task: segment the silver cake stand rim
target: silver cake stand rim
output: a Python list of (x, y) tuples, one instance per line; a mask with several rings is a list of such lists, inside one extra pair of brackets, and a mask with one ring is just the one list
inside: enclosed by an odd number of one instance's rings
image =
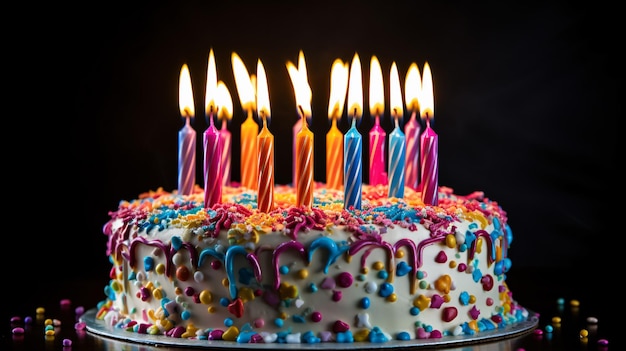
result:
[(350, 350), (392, 348), (396, 349), (403, 348), (442, 347), (484, 343), (507, 339), (531, 332), (538, 326), (539, 320), (538, 314), (528, 310), (529, 316), (526, 320), (498, 329), (483, 331), (475, 335), (447, 336), (437, 339), (392, 340), (384, 343), (359, 342), (347, 343), (326, 342), (322, 343), (239, 343), (230, 341), (177, 338), (160, 335), (141, 334), (106, 325), (105, 322), (96, 318), (98, 308), (88, 310), (80, 317), (80, 321), (85, 323), (87, 331), (97, 335), (124, 341), (155, 346), (163, 346), (225, 349), (232, 350), (243, 349), (247, 350), (256, 349), (269, 349), (304, 350), (308, 349), (321, 350)]

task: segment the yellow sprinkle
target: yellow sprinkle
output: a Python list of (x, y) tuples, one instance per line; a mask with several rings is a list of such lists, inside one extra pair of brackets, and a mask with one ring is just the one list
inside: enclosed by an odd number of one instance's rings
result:
[(588, 330), (584, 329), (581, 329), (579, 334), (581, 338), (585, 338), (588, 337), (589, 333)]
[(385, 299), (389, 302), (396, 302), (397, 300), (397, 295), (394, 293), (391, 294)]
[(371, 332), (367, 329), (362, 329), (353, 334), (354, 341), (359, 342), (367, 341), (370, 333)]
[(577, 307), (580, 306), (580, 302), (578, 300), (574, 299), (570, 301), (570, 305), (573, 307)]
[(165, 265), (161, 263), (159, 263), (155, 268), (155, 272), (159, 274), (164, 274), (165, 272)]
[(552, 322), (555, 323), (561, 323), (561, 318), (558, 316), (556, 316), (552, 318)]
[(41, 307), (37, 307), (39, 308), (36, 308), (36, 314), (41, 314), (45, 313), (45, 308)]
[(45, 333), (46, 336), (54, 336), (55, 334), (54, 330), (46, 330)]
[(380, 261), (377, 261), (372, 264), (372, 268), (376, 270), (380, 270), (384, 269), (384, 263)]
[(47, 325), (52, 325), (53, 323), (52, 319), (47, 319), (44, 321), (44, 325), (49, 326)]
[(298, 271), (297, 276), (300, 279), (304, 279), (308, 277), (308, 270), (306, 269), (302, 269)]
[(454, 235), (452, 234), (447, 234), (445, 240), (446, 246), (450, 248), (454, 248), (456, 245), (456, 239)]
[(457, 266), (457, 265), (456, 261), (452, 260), (449, 263), (449, 268), (456, 268)]
[(403, 258), (404, 256), (404, 251), (402, 250), (398, 250), (395, 255), (396, 258)]

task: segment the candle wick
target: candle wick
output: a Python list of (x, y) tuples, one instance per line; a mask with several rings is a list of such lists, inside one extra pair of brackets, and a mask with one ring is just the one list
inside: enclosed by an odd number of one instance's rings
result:
[(306, 124), (306, 116), (303, 109), (301, 105), (298, 105), (298, 109), (299, 109), (302, 116), (303, 125), (304, 124)]

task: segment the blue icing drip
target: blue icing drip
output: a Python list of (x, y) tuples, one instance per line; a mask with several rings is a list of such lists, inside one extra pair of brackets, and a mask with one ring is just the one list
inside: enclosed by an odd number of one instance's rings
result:
[(505, 229), (508, 245), (510, 245), (512, 243), (513, 239), (513, 234), (511, 229), (509, 225), (507, 224), (506, 223)]
[(482, 277), (482, 271), (481, 273), (480, 269), (475, 269), (472, 273), (472, 277), (475, 282), (479, 282)]
[(236, 298), (237, 294), (236, 280), (234, 274), (234, 257), (238, 254), (242, 254), (247, 257), (247, 252), (244, 247), (238, 245), (229, 247), (226, 253), (225, 258), (225, 266), (227, 275), (229, 282), (229, 292), (232, 299)]
[(254, 278), (254, 274), (252, 270), (248, 268), (241, 268), (239, 271), (239, 282), (245, 285), (250, 285), (250, 281)]
[(222, 253), (216, 251), (216, 250), (209, 248), (207, 248), (202, 251), (199, 256), (198, 266), (202, 265), (204, 260), (207, 256), (211, 256), (216, 258), (223, 263), (224, 263), (225, 259), (225, 255)]
[(470, 247), (472, 243), (476, 240), (476, 235), (468, 230), (465, 234), (466, 234), (465, 245), (467, 245), (467, 247)]
[(174, 249), (178, 251), (182, 246), (182, 239), (178, 236), (173, 236), (171, 240), (172, 245), (174, 248)]
[(308, 259), (311, 263), (314, 252), (317, 248), (322, 247), (326, 248), (329, 252), (329, 256), (327, 261), (324, 267), (324, 273), (328, 275), (329, 266), (335, 262), (337, 258), (341, 256), (345, 252), (349, 249), (349, 246), (344, 243), (339, 244), (328, 237), (320, 237), (312, 242), (309, 248), (309, 252)]

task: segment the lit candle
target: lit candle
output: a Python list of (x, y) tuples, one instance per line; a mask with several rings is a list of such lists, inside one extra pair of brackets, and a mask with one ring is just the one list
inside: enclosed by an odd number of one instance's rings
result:
[(422, 200), (425, 204), (434, 206), (438, 204), (438, 136), (431, 127), (431, 123), (434, 118), (434, 103), (432, 77), (431, 71), (427, 61), (424, 66), (421, 89), (420, 104), (420, 116), (426, 123), (426, 128), (421, 138), (421, 167), (422, 171), (421, 180), (421, 190)]
[(369, 132), (369, 181), (370, 185), (387, 185), (387, 174), (385, 170), (385, 155), (386, 133), (380, 125), (380, 116), (384, 111), (384, 92), (381, 66), (376, 56), (372, 56), (371, 60), (370, 69), (369, 95), (370, 109), (370, 115), (375, 117), (374, 125)]
[(232, 111), (233, 109), (232, 100), (228, 87), (221, 81), (219, 80), (217, 90), (218, 120), (221, 120), (221, 129), (219, 130), (220, 138), (223, 147), (222, 150), (221, 160), (222, 170), (222, 186), (228, 186), (231, 184), (232, 172), (232, 133), (226, 128), (232, 117)]
[(247, 113), (247, 117), (241, 126), (241, 160), (240, 164), (241, 170), (241, 180), (242, 186), (249, 189), (256, 190), (258, 179), (258, 168), (257, 137), (259, 129), (258, 124), (254, 121), (253, 112), (256, 108), (255, 103), (255, 91), (253, 83), (243, 62), (237, 54), (233, 52), (232, 57), (232, 65), (237, 89), (242, 107)]
[(274, 137), (267, 128), (268, 123), (267, 121), (271, 115), (270, 110), (269, 95), (266, 74), (261, 60), (258, 60), (257, 67), (257, 101), (258, 115), (262, 120), (262, 128), (257, 137), (258, 153), (258, 169), (259, 173), (258, 178), (258, 192), (257, 201), (259, 210), (266, 213), (274, 210)]
[[(302, 127), (302, 118), (298, 118), (298, 119), (292, 128), (293, 137), (292, 150), (292, 181), (295, 188), (297, 183), (296, 160), (296, 144), (297, 134), (301, 131)], [(308, 87), (308, 77), (304, 55), (301, 49), (298, 56), (298, 64), (296, 70), (300, 76), (307, 80), (306, 86)], [(307, 94), (313, 95), (309, 87)], [(311, 116), (307, 117), (307, 122), (310, 123), (310, 117)], [(311, 98), (309, 95), (309, 101)]]
[(390, 109), (392, 117), (394, 121), (394, 128), (389, 137), (389, 182), (388, 197), (404, 198), (405, 176), (406, 142), (405, 135), (399, 127), (399, 122), (403, 116), (403, 107), (401, 90), (398, 72), (396, 63), (393, 61), (390, 72)]
[(337, 122), (342, 116), (347, 90), (349, 66), (347, 62), (344, 63), (341, 59), (336, 59), (333, 64), (331, 70), (331, 80), (328, 116), (331, 121), (331, 127), (326, 136), (326, 176), (327, 188), (332, 189), (341, 189), (343, 186), (343, 135), (337, 127)]
[(302, 121), (302, 127), (296, 137), (296, 196), (297, 206), (310, 208), (313, 204), (314, 176), (314, 172), (313, 147), (314, 137), (313, 133), (309, 130), (307, 120), (311, 115), (311, 91), (306, 74), (306, 67), (302, 58), (297, 69), (292, 62), (287, 62), (287, 67), (292, 83), (294, 89), (297, 107), (298, 112)]
[(421, 80), (419, 71), (416, 63), (411, 63), (405, 79), (405, 101), (407, 110), (411, 112), (410, 118), (405, 125), (404, 130), (406, 141), (406, 186), (415, 190), (419, 190), (420, 179), (420, 159), (419, 148), (421, 127), (420, 123), (417, 119), (420, 103), (419, 98), (421, 87)]
[(196, 145), (196, 133), (190, 124), (190, 120), (194, 118), (194, 106), (192, 89), (190, 73), (187, 64), (183, 64), (180, 74), (179, 83), (179, 102), (180, 114), (185, 120), (185, 124), (178, 134), (178, 192), (183, 195), (192, 194), (195, 183)]
[(348, 116), (351, 120), (351, 126), (344, 136), (344, 208), (349, 209), (361, 209), (362, 187), (362, 138), (356, 127), (357, 121), (362, 116), (362, 87), (361, 66), (358, 54), (355, 54), (351, 65), (349, 77), (348, 100)]
[(213, 54), (213, 50), (211, 50), (209, 55), (205, 99), (205, 112), (209, 125), (203, 136), (204, 160), (204, 208), (210, 208), (215, 204), (221, 203), (222, 167), (221, 163), (222, 145), (220, 138), (218, 129), (214, 126), (214, 116), (217, 112), (216, 100), (217, 92), (217, 77), (215, 61)]

